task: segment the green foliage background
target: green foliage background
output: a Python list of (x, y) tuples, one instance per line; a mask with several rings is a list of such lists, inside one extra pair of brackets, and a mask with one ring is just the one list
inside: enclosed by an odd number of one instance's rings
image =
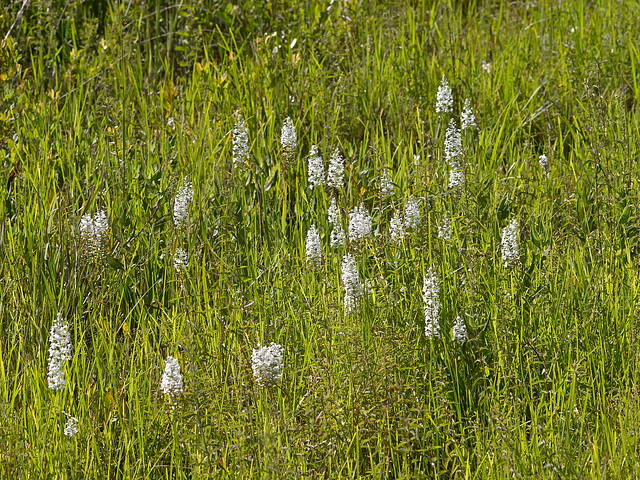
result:
[[(638, 122), (638, 4), (624, 1), (513, 2), (275, 1), (124, 2), (31, 0), (0, 5), (0, 263), (0, 473), (6, 478), (507, 478), (628, 478), (638, 470)], [(346, 159), (346, 184), (337, 199), (344, 216), (362, 201), (373, 215), (375, 235), (364, 246), (330, 249), (326, 213), (332, 192), (307, 188), (306, 159), (312, 144), (318, 145), (326, 161), (336, 147)], [(453, 88), (456, 120), (468, 97), (480, 128), (464, 135), (466, 184), (462, 194), (449, 190), (442, 142), (449, 118), (435, 113), (435, 95), (444, 74)], [(58, 393), (47, 389), (49, 330), (59, 310), (72, 327), (73, 359), (67, 364), (67, 389)], [(285, 346), (284, 378), (278, 387), (262, 388), (252, 379), (251, 349), (273, 341)], [(369, 279), (372, 289), (357, 314), (344, 316), (339, 267), (345, 251), (356, 252), (361, 279)], [(106, 209), (110, 224), (105, 258), (98, 262), (83, 260), (79, 218)], [(423, 274), (432, 267), (440, 279), (442, 339), (425, 339), (422, 305)], [(411, 194), (422, 199), (422, 225), (398, 246), (388, 240), (389, 219)], [(186, 390), (174, 406), (159, 389), (166, 355), (179, 358)], [(513, 217), (520, 222), (520, 265), (506, 269), (499, 249), (502, 230)], [(233, 168), (231, 132), (240, 113), (247, 121), (252, 152), (248, 164)], [(196, 187), (187, 227), (177, 230), (172, 222), (173, 198), (185, 177)], [(326, 259), (320, 272), (306, 268), (304, 241), (312, 223), (321, 231)], [(294, 163), (285, 169), (279, 139), (285, 117), (292, 117), (300, 140)], [(396, 194), (381, 200), (377, 185), (384, 169), (392, 171)], [(464, 319), (470, 339), (460, 348), (449, 333), (457, 315)], [(178, 275), (171, 260), (178, 247), (189, 251), (189, 271)], [(436, 235), (446, 212), (451, 216), (455, 236), (446, 243)], [(68, 413), (79, 420), (79, 434), (71, 439), (62, 434)], [(537, 162), (541, 154), (549, 156), (548, 173)]]

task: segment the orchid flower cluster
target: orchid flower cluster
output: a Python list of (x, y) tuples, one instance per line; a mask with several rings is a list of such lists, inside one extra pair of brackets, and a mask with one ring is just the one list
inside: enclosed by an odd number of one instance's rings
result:
[(93, 215), (85, 212), (80, 221), (80, 236), (83, 256), (90, 261), (97, 262), (105, 256), (105, 245), (109, 229), (109, 225), (106, 211), (101, 209)]
[[(194, 191), (192, 183), (186, 178), (175, 196), (173, 215), (176, 230), (182, 234), (187, 227), (189, 214), (188, 208), (192, 201)], [(179, 273), (186, 271), (189, 265), (188, 252), (182, 248), (178, 247), (174, 253), (173, 263), (175, 271)]]

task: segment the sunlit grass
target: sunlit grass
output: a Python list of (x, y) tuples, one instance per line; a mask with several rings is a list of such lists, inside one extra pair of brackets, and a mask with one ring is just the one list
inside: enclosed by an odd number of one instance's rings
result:
[[(103, 12), (104, 28), (60, 20), (58, 36), (36, 36), (54, 24), (36, 0), (0, 51), (7, 74), (0, 121), (1, 228), (0, 233), (0, 474), (15, 478), (627, 478), (638, 469), (638, 215), (637, 28), (638, 7), (627, 2), (557, 3), (327, 2), (187, 6), (113, 5)], [(59, 312), (69, 324), (73, 352), (65, 366), (67, 387), (57, 392), (47, 386), (50, 328)], [(445, 155), (446, 130), (452, 117), (457, 126), (467, 98), (478, 126), (461, 132), (463, 185), (450, 189), (451, 165)], [(307, 160), (315, 144), (327, 170), (336, 150), (345, 160), (343, 187), (309, 186)], [(283, 378), (261, 385), (254, 376), (252, 350), (274, 342), (283, 346)], [(424, 278), (431, 270), (438, 278), (439, 336), (425, 336)], [(346, 253), (352, 253), (362, 290), (352, 311), (346, 308), (342, 264)], [(83, 236), (81, 218), (105, 210), (109, 227), (98, 249)], [(178, 360), (184, 391), (166, 396), (160, 385), (168, 356)], [(372, 216), (372, 234), (350, 244), (348, 225), (361, 205)], [(391, 236), (391, 219), (407, 218), (411, 196), (419, 201), (420, 225), (404, 225), (402, 240)], [(332, 247), (328, 210), (335, 198), (347, 245)], [(453, 114), (436, 112), (436, 93), (444, 74), (453, 91)], [(249, 154), (234, 164), (234, 139), (240, 114), (245, 121)], [(322, 261), (309, 262), (305, 240), (314, 225), (322, 243)], [(503, 256), (506, 226), (517, 227), (518, 256)], [(289, 117), (297, 135), (296, 146), (284, 151), (280, 132)], [(20, 8), (2, 6), (2, 38)], [(466, 330), (466, 341), (456, 341), (453, 327), (459, 317)], [(70, 415), (78, 420), (78, 434), (63, 434)], [(82, 20), (98, 14), (74, 5), (71, 10)], [(393, 194), (380, 194), (386, 173), (393, 183)], [(174, 268), (180, 251), (189, 259), (187, 268)], [(447, 218), (451, 235), (439, 234)], [(55, 43), (68, 33), (71, 44)]]

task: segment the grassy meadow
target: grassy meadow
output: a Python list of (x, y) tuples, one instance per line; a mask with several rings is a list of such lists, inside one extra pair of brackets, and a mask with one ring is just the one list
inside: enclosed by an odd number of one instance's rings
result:
[[(370, 478), (374, 479), (635, 478), (640, 467), (640, 277), (639, 144), (640, 4), (624, 1), (246, 0), (149, 1), (7, 0), (0, 9), (0, 477), (18, 479)], [(71, 348), (61, 389), (51, 381), (52, 326), (58, 314), (67, 323)], [(308, 159), (315, 144), (326, 171), (336, 151), (345, 161), (342, 186), (310, 185)], [(281, 380), (262, 383), (255, 373), (254, 349), (275, 342), (283, 347)], [(460, 129), (467, 99), (477, 124), (462, 130), (456, 164), (462, 183), (452, 186), (450, 122)], [(439, 335), (427, 335), (425, 276), (437, 277)], [(163, 388), (166, 357), (177, 359), (184, 387), (172, 396)], [(356, 242), (349, 227), (360, 205), (371, 215), (371, 234)], [(413, 198), (419, 203), (419, 224), (396, 231), (391, 226)], [(241, 161), (233, 161), (241, 118), (245, 120), (248, 151)], [(308, 258), (307, 237), (314, 225), (320, 235), (322, 258)], [(298, 138), (292, 148), (283, 147), (280, 134), (289, 117)], [(444, 76), (452, 92), (451, 112), (437, 106)], [(85, 225), (104, 211), (108, 224), (92, 238)], [(354, 258), (358, 288), (345, 280), (345, 255)], [(515, 253), (504, 245), (508, 226), (515, 227)], [(327, 213), (334, 199), (341, 217), (337, 226)], [(344, 245), (332, 246), (332, 232), (344, 229)], [(71, 418), (77, 420), (77, 432), (65, 432)], [(387, 175), (392, 184), (383, 195), (381, 185)]]

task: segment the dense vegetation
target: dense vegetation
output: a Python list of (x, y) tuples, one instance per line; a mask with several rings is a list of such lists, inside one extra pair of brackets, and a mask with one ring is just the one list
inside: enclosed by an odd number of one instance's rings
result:
[[(640, 132), (637, 112), (640, 5), (623, 1), (373, 1), (365, 0), (245, 1), (201, 0), (192, 3), (29, 0), (0, 5), (0, 398), (0, 477), (12, 478), (627, 478), (639, 471), (639, 214)], [(326, 168), (336, 152), (346, 160), (342, 188), (309, 185), (308, 159), (315, 144)], [(282, 379), (267, 382), (255, 375), (254, 348), (274, 342), (283, 348)], [(58, 389), (51, 373), (56, 317), (68, 326), (71, 348)], [(450, 122), (460, 129), (466, 99), (478, 126), (463, 129), (457, 163), (463, 184), (451, 185)], [(360, 205), (372, 216), (372, 234), (350, 241), (349, 223)], [(420, 223), (399, 233), (391, 228), (413, 198), (419, 201)], [(328, 211), (335, 198), (346, 244), (332, 248)], [(234, 163), (234, 150), (242, 117), (246, 122), (249, 155)], [(320, 234), (323, 259), (308, 258), (307, 236), (314, 225)], [(281, 145), (281, 128), (290, 117), (298, 137), (292, 152)], [(452, 90), (452, 113), (435, 107), (445, 77)], [(169, 357), (176, 359), (184, 386), (166, 388)], [(439, 308), (428, 310), (427, 278), (434, 274)], [(353, 257), (361, 292), (345, 276), (346, 255)], [(424, 316), (437, 310), (439, 337)], [(387, 174), (393, 184), (383, 195), (380, 187)]]

